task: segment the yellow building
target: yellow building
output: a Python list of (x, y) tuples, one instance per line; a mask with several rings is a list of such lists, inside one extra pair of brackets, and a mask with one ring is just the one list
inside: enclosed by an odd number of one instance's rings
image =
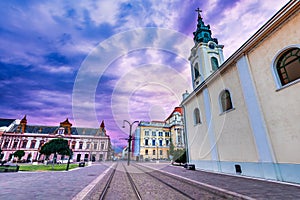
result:
[(165, 121), (154, 121), (148, 122), (144, 121), (140, 122), (135, 131), (135, 134), (133, 142), (133, 148), (134, 156), (136, 160), (159, 160), (163, 159), (166, 160), (170, 159), (170, 149), (171, 141), (174, 147), (174, 150), (179, 149), (185, 149), (185, 138), (186, 138), (183, 125), (183, 121), (182, 108), (177, 106), (168, 117)]
[(141, 160), (153, 160), (168, 159), (169, 157), (170, 134), (168, 126), (166, 125), (164, 121), (155, 121), (147, 122), (144, 121), (140, 122), (136, 130), (135, 135), (139, 137), (135, 137), (134, 144), (134, 148), (133, 152), (135, 152), (135, 156), (136, 156)]
[(191, 63), (193, 90), (188, 96), (186, 93), (182, 105), (184, 109), (188, 148), (189, 162), (195, 164), (198, 169), (214, 171), (233, 174), (237, 174), (275, 180), (300, 183), (300, 140), (299, 136), (300, 130), (299, 120), (300, 116), (300, 83), (300, 5), (299, 0), (292, 0), (281, 9), (231, 56), (224, 62), (223, 57), (223, 45), (219, 45), (217, 40), (211, 37), (210, 26), (205, 26), (199, 12), (198, 17), (198, 27), (194, 35), (195, 46), (191, 50), (191, 55), (189, 59)]

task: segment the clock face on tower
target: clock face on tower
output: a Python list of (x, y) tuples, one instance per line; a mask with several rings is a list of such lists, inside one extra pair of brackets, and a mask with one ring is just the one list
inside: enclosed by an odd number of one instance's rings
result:
[(212, 42), (211, 41), (208, 45), (210, 49), (214, 49), (215, 48), (215, 44)]

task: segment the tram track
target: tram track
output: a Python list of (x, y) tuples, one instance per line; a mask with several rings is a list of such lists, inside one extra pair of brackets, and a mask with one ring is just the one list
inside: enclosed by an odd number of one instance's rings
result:
[(105, 197), (107, 193), (113, 178), (115, 174), (116, 169), (118, 165), (118, 162), (115, 167), (113, 169), (111, 174), (110, 174), (108, 179), (101, 194), (99, 198), (99, 200), (103, 200)]
[[(100, 195), (99, 200), (110, 199), (135, 199), (140, 200), (142, 199), (139, 191), (138, 190), (136, 185), (133, 180), (124, 163), (117, 163), (114, 167), (106, 180), (105, 185), (102, 190)], [(121, 189), (119, 188), (123, 188), (123, 190)]]
[(173, 190), (181, 194), (187, 198), (190, 199), (197, 199), (201, 198), (202, 199), (207, 197), (215, 199), (245, 199), (238, 196), (237, 196), (230, 194), (204, 186), (188, 180), (169, 174), (156, 170), (154, 170), (145, 166), (134, 164), (134, 166), (148, 175), (160, 182), (166, 185)]
[[(222, 191), (213, 189), (175, 175), (170, 174), (145, 166), (132, 163), (129, 167), (124, 163), (116, 163), (107, 175), (101, 185), (98, 186), (98, 199), (102, 200), (113, 199), (139, 199), (137, 200), (146, 199), (221, 199), (245, 199), (245, 198), (222, 192)], [(96, 198), (88, 198), (93, 200)]]

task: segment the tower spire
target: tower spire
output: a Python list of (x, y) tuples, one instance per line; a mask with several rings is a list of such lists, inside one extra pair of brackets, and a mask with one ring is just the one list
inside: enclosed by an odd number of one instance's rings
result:
[(200, 42), (209, 43), (207, 42), (212, 41), (218, 44), (218, 42), (216, 38), (212, 38), (211, 36), (212, 34), (210, 29), (210, 25), (205, 25), (203, 21), (200, 13), (203, 11), (198, 8), (195, 10), (198, 14), (197, 24), (197, 28), (195, 32), (193, 32), (194, 38), (194, 40), (195, 44), (202, 43)]

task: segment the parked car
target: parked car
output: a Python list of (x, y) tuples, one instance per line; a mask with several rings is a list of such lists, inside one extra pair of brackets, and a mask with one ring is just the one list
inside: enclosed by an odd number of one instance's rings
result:
[[(57, 163), (60, 164), (67, 164), (68, 162), (68, 158), (64, 158), (66, 159), (58, 160)], [(73, 161), (74, 160), (70, 159), (70, 163), (73, 163)]]

